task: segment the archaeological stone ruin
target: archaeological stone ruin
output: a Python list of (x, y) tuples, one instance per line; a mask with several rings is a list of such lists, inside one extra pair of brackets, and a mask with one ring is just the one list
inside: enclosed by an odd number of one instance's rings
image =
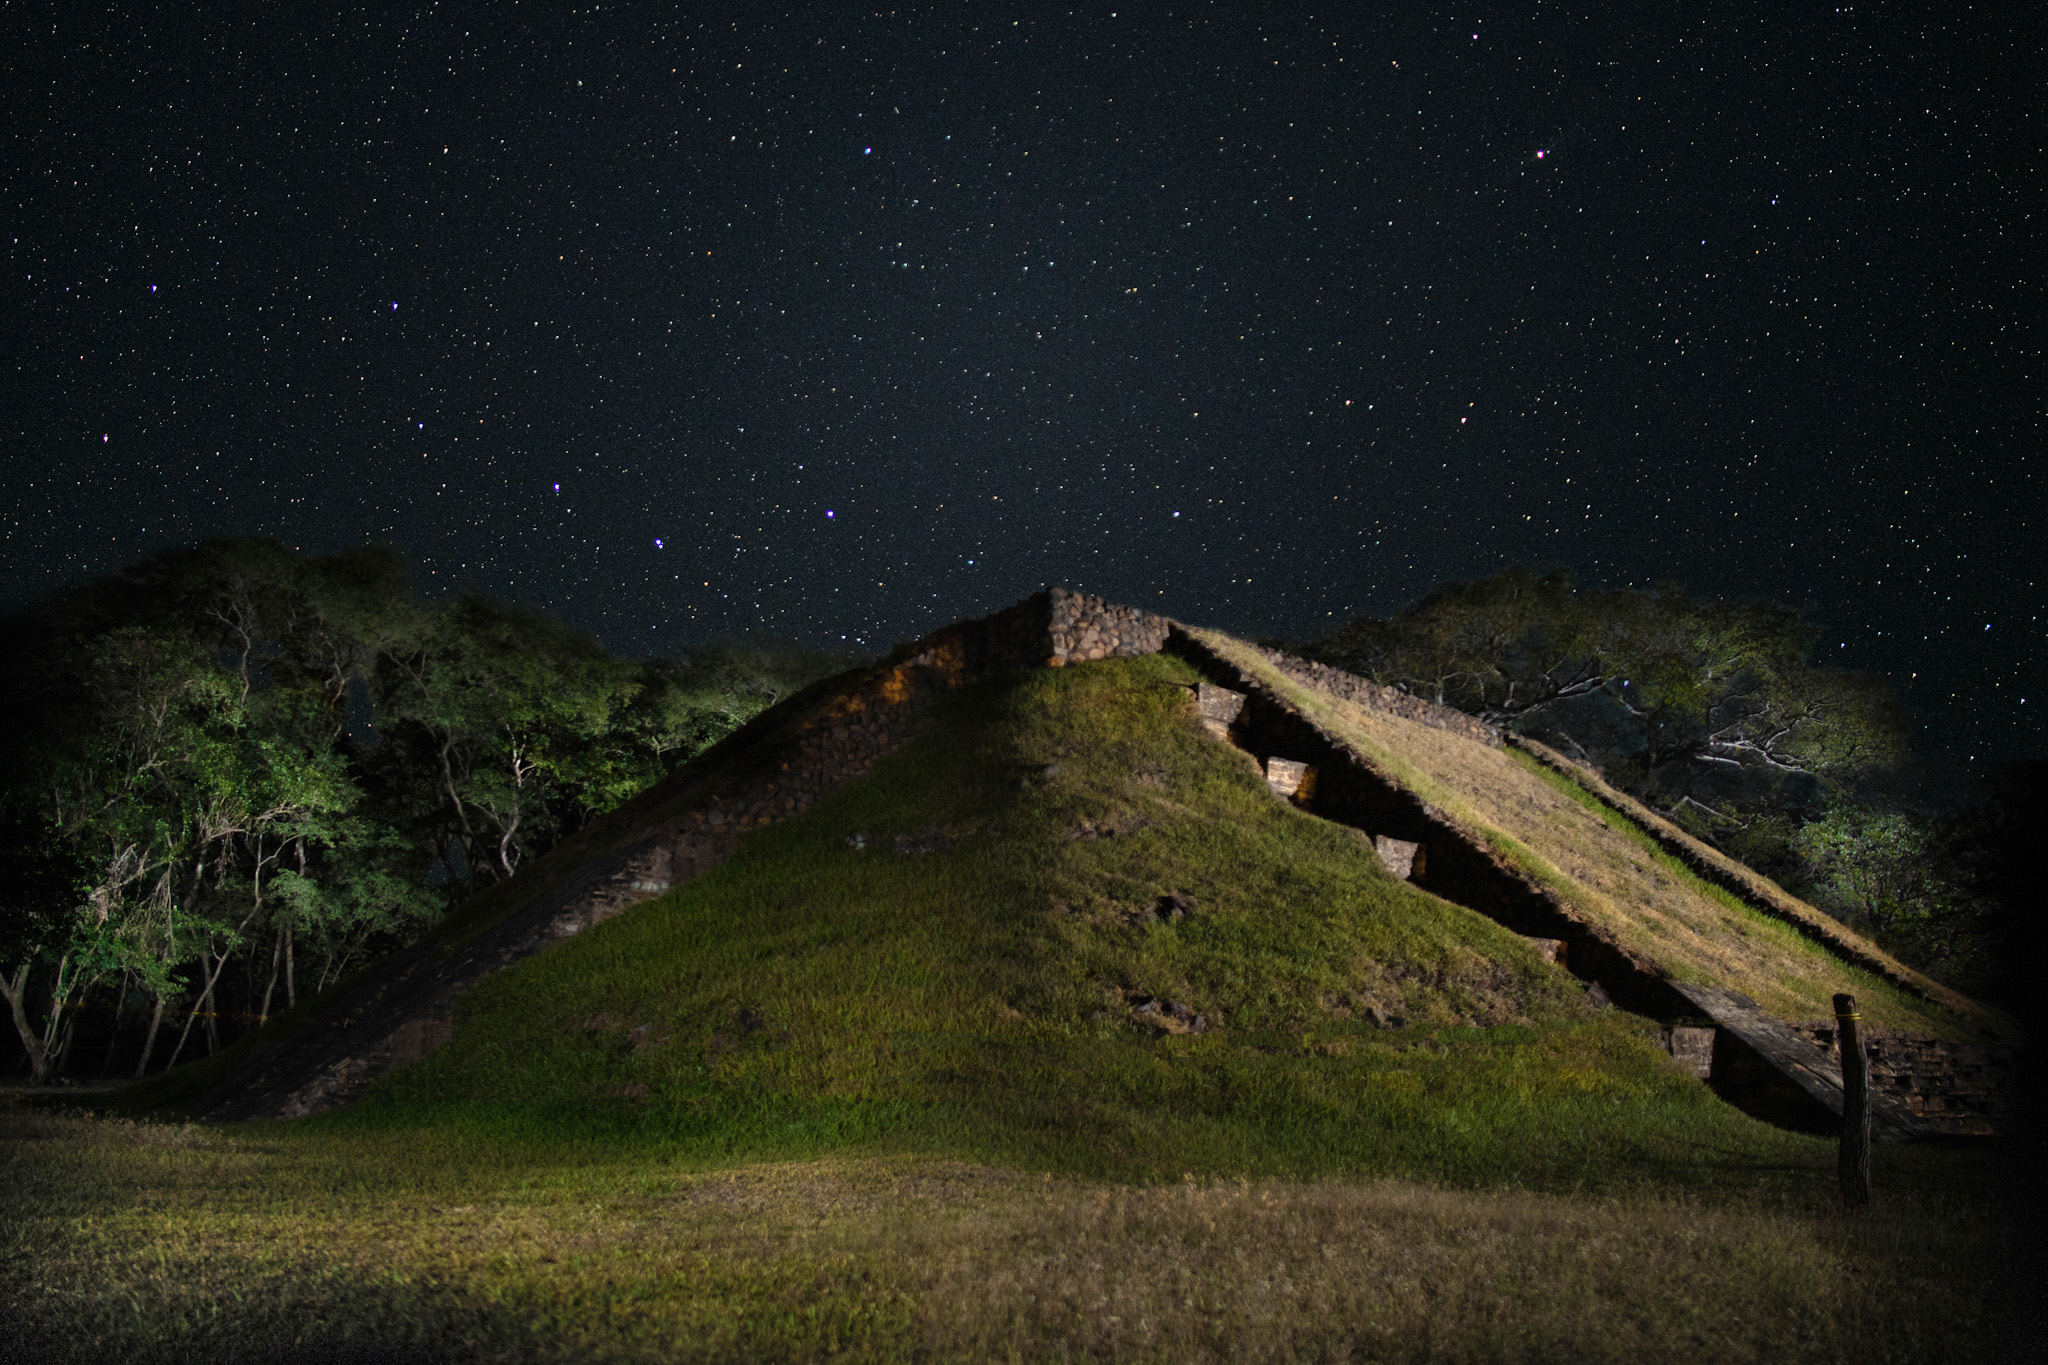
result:
[[(219, 1118), (294, 1117), (342, 1105), (388, 1068), (421, 1059), (450, 1036), (455, 1003), (478, 980), (717, 866), (744, 833), (803, 812), (918, 734), (934, 697), (1005, 672), (1170, 651), (1198, 671), (1188, 708), (1211, 738), (1249, 753), (1278, 799), (1357, 830), (1390, 873), (1520, 933), (1548, 961), (1588, 983), (1591, 996), (1668, 1023), (1663, 1038), (1677, 1063), (1753, 1114), (1794, 1127), (1823, 1130), (1841, 1110), (1839, 1066), (1831, 1057), (1832, 1027), (1776, 1021), (1735, 993), (1681, 985), (1579, 916), (1570, 905), (1474, 838), (1190, 630), (1162, 616), (1054, 587), (988, 617), (947, 625), (873, 666), (822, 683), (760, 717), (681, 771), (654, 794), (585, 829), (505, 889), (515, 904), (451, 952), (443, 941), (409, 948), (290, 1037), (257, 1051), (200, 1104), (201, 1115)], [(2013, 1050), (1875, 1032), (1870, 1045), (1878, 1136), (1893, 1139), (2009, 1131)], [(1464, 713), (1274, 650), (1261, 656), (1293, 683), (1497, 748), (1508, 739)], [(1599, 796), (1712, 881), (1824, 941), (1835, 932), (1774, 887), (1604, 787)], [(1151, 1001), (1145, 1019), (1163, 1033), (1206, 1028), (1187, 1005)], [(1874, 960), (1859, 963), (1898, 977), (1897, 967)], [(1836, 943), (1849, 961), (1862, 950)]]

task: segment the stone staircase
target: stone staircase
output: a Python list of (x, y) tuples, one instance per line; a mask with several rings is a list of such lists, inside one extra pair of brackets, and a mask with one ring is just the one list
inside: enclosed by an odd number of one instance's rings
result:
[[(1666, 1047), (1727, 1101), (1764, 1120), (1803, 1131), (1836, 1132), (1843, 1104), (1839, 1054), (1833, 1050), (1833, 1023), (1801, 1024), (1777, 1020), (1737, 991), (1680, 983), (1580, 919), (1571, 907), (1485, 847), (1193, 634), (1176, 627), (1167, 646), (1206, 674), (1196, 691), (1196, 710), (1211, 737), (1245, 748), (1262, 765), (1276, 794), (1367, 833), (1391, 872), (1513, 929), (1608, 1000), (1666, 1023)], [(1873, 1029), (1866, 1049), (1871, 1069), (1874, 1138), (1887, 1142), (2011, 1133), (2017, 1124), (2016, 1049), (2006, 1044), (1974, 1044)], [(1786, 919), (1853, 965), (1880, 972), (1913, 994), (1927, 994), (1929, 985), (1839, 939), (1838, 927), (1820, 923), (1772, 884), (1759, 893), (1758, 878), (1660, 820), (1644, 832), (1714, 882), (1777, 918)], [(1500, 748), (1504, 737), (1470, 717), (1331, 668), (1268, 649), (1258, 652), (1291, 682)], [(1609, 802), (1639, 827), (1648, 823), (1632, 801)]]

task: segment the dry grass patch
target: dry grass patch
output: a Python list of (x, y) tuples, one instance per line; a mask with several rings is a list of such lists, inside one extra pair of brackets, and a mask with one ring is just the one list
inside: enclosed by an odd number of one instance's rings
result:
[(1965, 1361), (1996, 1356), (2007, 1238), (1965, 1200), (1893, 1196), (1876, 1216), (1848, 1219), (1820, 1200), (1721, 1204), (1649, 1194), (1612, 1198), (1442, 1191), (1406, 1182), (1199, 1182), (1143, 1187), (1048, 1179), (954, 1162), (858, 1160), (770, 1164), (691, 1174), (639, 1160), (537, 1165), (511, 1151), (448, 1153), (397, 1136), (371, 1141), (275, 1133), (260, 1136), (8, 1115), (0, 1124), (0, 1189), (9, 1210), (0, 1300), (15, 1340), (49, 1360), (393, 1359), (639, 1361), (802, 1359), (1412, 1360)]

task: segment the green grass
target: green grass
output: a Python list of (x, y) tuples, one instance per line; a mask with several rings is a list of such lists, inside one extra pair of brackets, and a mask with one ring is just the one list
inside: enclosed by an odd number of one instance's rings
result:
[[(1504, 750), (1513, 761), (1599, 817), (1607, 827), (1637, 847), (1644, 858), (1671, 879), (1688, 887), (1695, 895), (1715, 903), (1746, 923), (1748, 934), (1785, 954), (1825, 955), (1835, 963), (1840, 985), (1849, 988), (1860, 1002), (1882, 1001), (1894, 1017), (1909, 1020), (1923, 1031), (1940, 1035), (1968, 1037), (1970, 1032), (1940, 1001), (1915, 997), (1861, 965), (1838, 957), (1783, 918), (1764, 912), (1727, 889), (1705, 880), (1621, 812), (1564, 774), (1517, 748)], [(1675, 979), (1713, 984), (1702, 973), (1674, 968)], [(1814, 1018), (1823, 1017), (1825, 1002), (1814, 999)]]

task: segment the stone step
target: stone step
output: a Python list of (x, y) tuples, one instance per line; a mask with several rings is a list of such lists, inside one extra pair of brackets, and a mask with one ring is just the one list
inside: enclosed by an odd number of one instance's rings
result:
[[(1710, 1084), (1722, 1095), (1753, 1116), (1801, 1130), (1825, 1133), (1838, 1130), (1844, 1101), (1839, 1063), (1798, 1029), (1767, 1014), (1747, 996), (1726, 988), (1674, 983), (1673, 987), (1716, 1025)], [(1870, 1096), (1874, 1141), (1905, 1142), (1933, 1136), (1931, 1128), (1896, 1097), (1873, 1087)]]

